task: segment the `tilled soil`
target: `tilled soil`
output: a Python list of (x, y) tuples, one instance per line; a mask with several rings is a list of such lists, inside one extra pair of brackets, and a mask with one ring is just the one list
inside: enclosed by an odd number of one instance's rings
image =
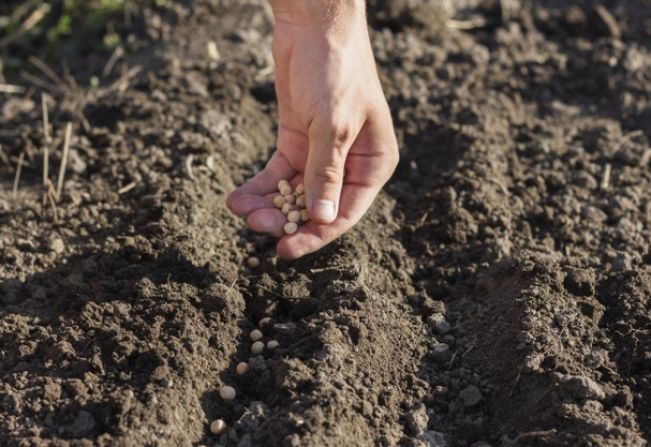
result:
[[(58, 169), (65, 121), (73, 120), (75, 131), (63, 196), (56, 208), (42, 201), (43, 136), (39, 95), (3, 96), (0, 123), (2, 190), (0, 194), (0, 445), (147, 445), (298, 446), (645, 446), (651, 438), (651, 199), (651, 1), (597, 2), (590, 1), (458, 2), (454, 11), (435, 1), (368, 1), (372, 38), (402, 149), (402, 164), (368, 215), (354, 230), (320, 252), (290, 264), (275, 259), (273, 239), (252, 233), (224, 207), (225, 194), (262, 167), (274, 146), (275, 107), (269, 46), (273, 23), (263, 1), (199, 1), (174, 8), (175, 22), (156, 19), (150, 25), (159, 39), (121, 59), (99, 90), (84, 91), (52, 86), (49, 106), (54, 132), (50, 170)], [(251, 359), (249, 333), (256, 326), (281, 345)], [(17, 159), (24, 150), (25, 162), (17, 198), (10, 191)], [(222, 383), (236, 387), (237, 399), (226, 403), (217, 394)], [(216, 64), (205, 57), (207, 41), (214, 39), (222, 56)], [(218, 437), (209, 433), (209, 422), (222, 417), (229, 428)], [(250, 358), (250, 372), (237, 377), (233, 366)], [(263, 261), (258, 269), (245, 268), (247, 256), (256, 255)]]

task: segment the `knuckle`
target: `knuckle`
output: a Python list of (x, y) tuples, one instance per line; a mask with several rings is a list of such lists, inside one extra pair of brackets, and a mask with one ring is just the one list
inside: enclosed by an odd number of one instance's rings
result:
[(314, 170), (313, 175), (315, 180), (325, 184), (338, 184), (342, 182), (343, 177), (342, 172), (334, 166), (320, 166)]

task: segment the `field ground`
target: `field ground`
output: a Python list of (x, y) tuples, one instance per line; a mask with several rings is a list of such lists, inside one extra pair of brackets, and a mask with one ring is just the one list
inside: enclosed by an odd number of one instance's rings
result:
[[(69, 76), (53, 79), (33, 65), (27, 71), (42, 80), (6, 79), (29, 90), (23, 95), (0, 93), (0, 444), (12, 446), (183, 446), (188, 445), (257, 446), (645, 446), (651, 438), (651, 169), (651, 1), (645, 0), (610, 1), (497, 1), (444, 14), (436, 1), (369, 1), (373, 43), (403, 153), (398, 171), (363, 222), (331, 246), (298, 262), (276, 261), (273, 239), (251, 233), (223, 205), (226, 193), (261, 168), (273, 147), (276, 115), (269, 45), (273, 24), (262, 0), (196, 1), (147, 18), (144, 36), (106, 67), (107, 57), (92, 54), (68, 61)], [(56, 180), (66, 121), (74, 124), (68, 171), (60, 203), (42, 202), (43, 137), (40, 92), (33, 82), (47, 86), (52, 127), (50, 177)], [(250, 357), (248, 331), (258, 326), (281, 346), (253, 359), (247, 376), (235, 376), (234, 365)], [(224, 403), (217, 394), (222, 383), (236, 387), (237, 399)], [(222, 436), (212, 436), (207, 426), (217, 417), (229, 424)], [(17, 197), (11, 192), (19, 154), (25, 154)], [(221, 54), (217, 64), (206, 57), (205, 47), (213, 39)], [(244, 267), (253, 253), (263, 261), (257, 270)], [(98, 74), (99, 88), (85, 88), (92, 74)]]

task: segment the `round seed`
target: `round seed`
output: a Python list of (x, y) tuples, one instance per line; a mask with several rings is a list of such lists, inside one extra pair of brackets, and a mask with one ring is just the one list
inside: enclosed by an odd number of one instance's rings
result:
[(212, 434), (217, 435), (221, 434), (225, 429), (226, 427), (226, 423), (221, 419), (215, 419), (210, 425), (210, 430)]
[(300, 195), (304, 194), (305, 190), (304, 186), (301, 182), (296, 188), (295, 190), (296, 194)]
[(262, 353), (264, 349), (264, 343), (260, 341), (257, 341), (251, 345), (251, 352), (256, 355)]
[(240, 362), (236, 367), (236, 373), (239, 375), (243, 375), (247, 373), (249, 368), (249, 367), (248, 363), (244, 362)]
[(289, 183), (285, 180), (281, 180), (278, 184), (278, 191), (284, 196), (292, 193), (292, 189)]
[(309, 221), (309, 213), (307, 209), (304, 209), (300, 211), (301, 217), (301, 219), (304, 223), (305, 222)]
[(247, 259), (248, 266), (252, 269), (257, 268), (260, 264), (260, 260), (256, 257), (251, 257)]
[(282, 209), (281, 209), (284, 214), (287, 215), (292, 209), (293, 208), (291, 204), (287, 203), (285, 203), (282, 207)]
[(297, 197), (296, 202), (297, 205), (304, 208), (306, 205), (306, 200), (304, 195), (301, 195)]
[(219, 393), (221, 398), (229, 401), (235, 399), (236, 395), (236, 391), (233, 387), (229, 386), (222, 386), (220, 389)]
[(263, 334), (259, 329), (255, 329), (250, 332), (250, 339), (254, 342), (261, 340), (263, 338)]
[(269, 350), (273, 350), (275, 349), (279, 346), (279, 342), (276, 340), (271, 340), (267, 343), (267, 347)]
[(301, 214), (300, 211), (295, 210), (288, 212), (287, 218), (289, 222), (297, 223), (300, 222), (301, 218)]
[(289, 222), (284, 225), (284, 230), (286, 234), (293, 234), (298, 230), (298, 226), (297, 223), (293, 222)]
[(284, 196), (284, 200), (288, 203), (293, 205), (296, 201), (296, 197), (295, 195), (290, 193), (290, 194)]
[(284, 197), (282, 195), (278, 195), (273, 198), (273, 203), (275, 207), (281, 209), (286, 202), (285, 201)]

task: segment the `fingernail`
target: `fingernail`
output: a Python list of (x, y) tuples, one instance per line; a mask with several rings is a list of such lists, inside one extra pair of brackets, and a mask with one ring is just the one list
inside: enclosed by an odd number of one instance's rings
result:
[(314, 217), (318, 219), (330, 222), (334, 220), (336, 216), (335, 205), (333, 201), (319, 199), (314, 202), (312, 212)]

